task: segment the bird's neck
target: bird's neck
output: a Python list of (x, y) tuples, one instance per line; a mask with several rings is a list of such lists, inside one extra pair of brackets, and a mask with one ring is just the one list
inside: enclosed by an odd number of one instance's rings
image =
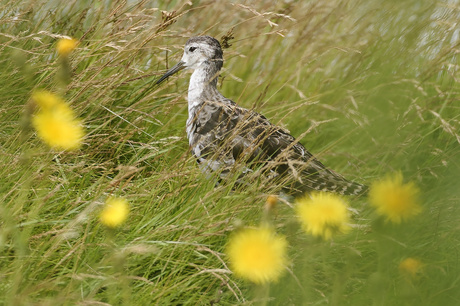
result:
[(195, 69), (191, 76), (189, 86), (188, 92), (188, 96), (189, 114), (191, 111), (191, 109), (201, 104), (206, 100), (209, 95), (219, 94), (217, 90), (217, 81), (219, 73), (219, 69), (212, 63), (205, 62)]
[(219, 70), (215, 65), (204, 63), (197, 67), (191, 75), (188, 92), (188, 106), (187, 135), (191, 146), (194, 141), (194, 133), (193, 133), (195, 124), (200, 113), (200, 110), (205, 102), (210, 102), (214, 101), (216, 97), (218, 98), (222, 97), (221, 93), (217, 89), (217, 82)]

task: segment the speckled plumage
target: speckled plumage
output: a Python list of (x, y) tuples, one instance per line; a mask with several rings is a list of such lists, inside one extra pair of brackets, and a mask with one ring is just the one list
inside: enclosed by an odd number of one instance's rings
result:
[(214, 38), (207, 36), (192, 37), (187, 41), (181, 61), (156, 82), (158, 84), (171, 75), (184, 68), (189, 68), (194, 70), (190, 80), (188, 92), (188, 109), (189, 113), (186, 130), (191, 150), (203, 171), (208, 172), (218, 171), (222, 179), (239, 171), (240, 180), (244, 181), (245, 176), (256, 171), (270, 180), (277, 180), (283, 184), (285, 191), (294, 195), (313, 190), (335, 192), (340, 194), (355, 195), (366, 192), (367, 187), (358, 183), (349, 181), (340, 175), (328, 169), (288, 133), (279, 127), (272, 124), (263, 116), (253, 111), (241, 107), (231, 100), (224, 97), (217, 89), (217, 79), (223, 63), (223, 54), (219, 42)]

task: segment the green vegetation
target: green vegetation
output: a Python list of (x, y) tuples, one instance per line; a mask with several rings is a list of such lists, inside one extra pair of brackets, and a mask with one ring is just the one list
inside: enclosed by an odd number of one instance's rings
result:
[[(8, 305), (110, 304), (115, 305), (220, 304), (259, 303), (299, 305), (459, 305), (460, 197), (460, 58), (460, 5), (455, 1), (278, 1), (227, 1), (2, 1), (0, 5), (0, 95), (2, 102), (0, 113), (0, 303)], [(259, 225), (267, 196), (274, 190), (269, 186), (256, 186), (233, 192), (231, 184), (217, 187), (200, 172), (188, 149), (185, 131), (187, 112), (186, 95), (189, 73), (183, 71), (158, 88), (152, 85), (156, 78), (179, 60), (186, 38), (202, 34), (216, 37), (233, 36), (224, 52), (225, 63), (220, 85), (222, 93), (246, 108), (253, 108), (287, 129), (326, 165), (350, 179), (369, 184), (389, 173), (401, 170), (406, 181), (414, 181), (421, 190), (422, 213), (396, 226), (379, 219), (365, 197), (345, 199), (353, 209), (353, 230), (326, 242), (306, 235), (295, 216), (295, 210), (281, 202), (273, 215), (273, 225), (288, 239), (289, 267), (278, 282), (262, 288), (234, 276), (228, 268), (224, 249), (231, 231), (242, 225)], [(31, 94), (37, 87), (61, 94), (84, 123), (87, 135), (80, 150), (58, 153), (41, 142), (31, 127)], [(127, 221), (117, 229), (106, 229), (99, 221), (99, 214), (107, 197), (125, 197), (131, 205)], [(56, 43), (64, 34), (81, 41), (66, 61), (57, 56)], [(404, 275), (397, 266), (406, 258), (414, 258), (423, 264), (413, 275)]]

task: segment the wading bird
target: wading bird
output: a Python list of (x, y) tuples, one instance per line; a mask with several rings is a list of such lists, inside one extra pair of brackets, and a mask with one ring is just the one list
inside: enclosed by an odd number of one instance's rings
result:
[(254, 111), (243, 108), (221, 94), (217, 88), (217, 82), (220, 71), (223, 65), (223, 54), (220, 44), (216, 39), (209, 36), (199, 36), (191, 38), (186, 42), (182, 59), (159, 79), (155, 84), (160, 84), (170, 76), (185, 68), (194, 70), (191, 76), (188, 91), (188, 117), (186, 125), (186, 130), (192, 154), (195, 156), (202, 170), (207, 173), (218, 172), (220, 179), (224, 180), (230, 176), (236, 176), (238, 181), (247, 184), (246, 177), (259, 178), (261, 176), (282, 186), (284, 191), (294, 196), (311, 191), (325, 191), (348, 195), (358, 195), (367, 192), (367, 186), (348, 180), (326, 167), (310, 153), (296, 139), (283, 129), (270, 123), (264, 116)]

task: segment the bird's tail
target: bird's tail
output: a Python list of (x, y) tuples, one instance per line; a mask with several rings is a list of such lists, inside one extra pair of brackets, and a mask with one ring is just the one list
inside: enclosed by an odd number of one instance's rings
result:
[(358, 196), (367, 194), (368, 190), (368, 186), (356, 182), (350, 181), (338, 174), (328, 169), (324, 169), (325, 171), (321, 172), (317, 172), (313, 174), (309, 173), (309, 175), (302, 176), (302, 178), (295, 183), (295, 186), (289, 186), (288, 188), (295, 197), (300, 196), (307, 192), (312, 192), (316, 191), (337, 193), (343, 195), (351, 195)]
[(343, 195), (355, 195), (355, 196), (367, 194), (368, 190), (369, 189), (367, 185), (364, 185), (356, 182), (345, 180), (339, 183), (336, 188), (331, 188), (331, 191)]

